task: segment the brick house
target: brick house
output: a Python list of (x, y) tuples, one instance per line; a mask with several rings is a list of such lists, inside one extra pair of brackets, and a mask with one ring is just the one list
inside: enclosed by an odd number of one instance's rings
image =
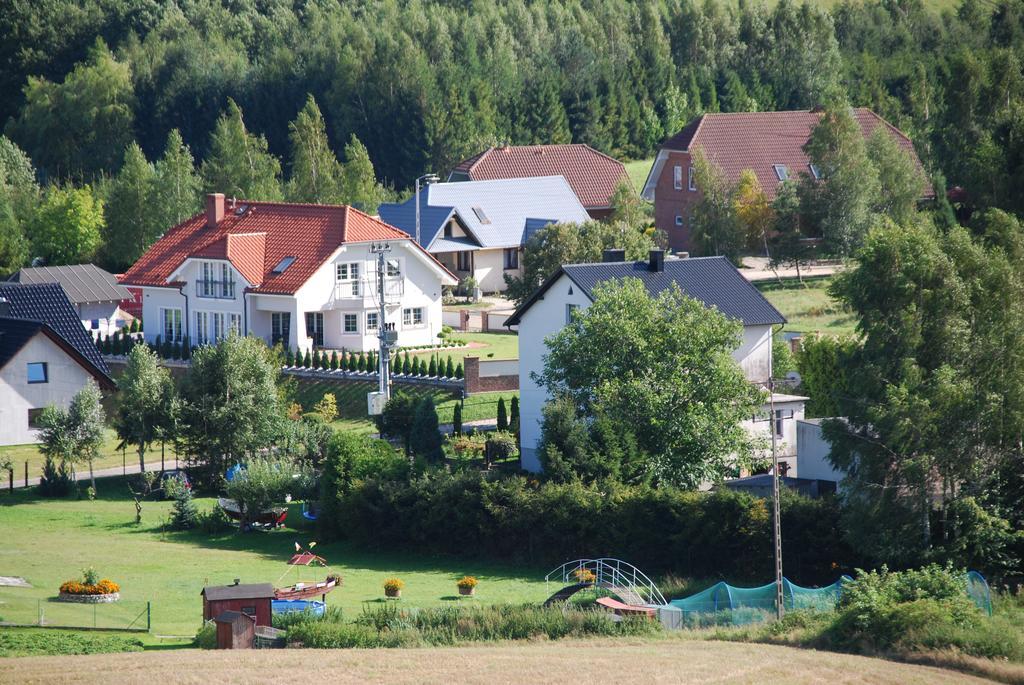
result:
[(624, 165), (619, 161), (584, 144), (553, 144), (549, 145), (504, 146), (492, 147), (458, 164), (449, 175), (448, 182), (471, 181), (555, 176), (564, 177), (590, 216), (595, 219), (607, 217), (612, 211), (612, 198), (621, 183), (631, 184)]
[[(778, 185), (788, 179), (797, 180), (802, 173), (818, 176), (803, 149), (822, 113), (817, 110), (740, 113), (709, 113), (699, 116), (662, 144), (646, 181), (642, 195), (655, 206), (655, 227), (667, 234), (670, 250), (693, 252), (696, 247), (692, 240), (693, 210), (702, 197), (696, 182), (691, 152), (700, 149), (706, 158), (717, 166), (729, 182), (736, 183), (744, 170), (753, 169), (769, 201), (774, 200)], [(894, 136), (901, 147), (912, 156), (919, 168), (923, 169), (909, 138), (870, 109), (854, 108), (853, 114), (866, 138), (880, 125)], [(929, 185), (923, 199), (934, 198), (934, 193)]]

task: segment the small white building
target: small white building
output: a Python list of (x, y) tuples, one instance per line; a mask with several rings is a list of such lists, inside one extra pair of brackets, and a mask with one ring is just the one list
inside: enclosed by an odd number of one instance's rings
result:
[[(472, 276), (483, 292), (505, 291), (504, 275), (514, 277), (522, 274), (522, 248), (531, 235), (539, 229), (551, 223), (585, 223), (591, 217), (563, 176), (539, 177), (441, 183), (435, 183), (421, 188), (419, 195), (419, 242), (460, 279)], [(403, 203), (381, 204), (379, 211), (382, 219), (412, 235), (417, 235), (416, 195)]]
[(104, 390), (113, 390), (115, 386), (102, 359), (61, 286), (55, 283), (23, 285), (7, 283), (0, 285), (0, 445), (18, 445), (39, 442), (37, 419), (43, 410), (50, 405), (66, 408), (75, 394), (92, 379)]
[(172, 228), (121, 277), (123, 285), (141, 288), (145, 341), (188, 341), (192, 346), (214, 342), (233, 331), (298, 350), (319, 349), (376, 350), (380, 323), (377, 245), (387, 245), (384, 291), (386, 324), (395, 328), (398, 346), (434, 344), (442, 326), (441, 287), (457, 283), (455, 277), (407, 234), (352, 207), (226, 200), (222, 194), (208, 195), (206, 211)]
[(51, 266), (23, 268), (11, 277), (11, 281), (27, 284), (38, 283), (59, 283), (76, 310), (84, 327), (93, 333), (108, 336), (124, 327), (132, 318), (120, 309), (121, 302), (132, 297), (131, 293), (117, 282), (115, 276), (93, 264), (79, 264), (75, 265)]
[(844, 472), (835, 468), (829, 460), (831, 452), (831, 444), (824, 437), (822, 427), (824, 419), (817, 418), (813, 419), (802, 419), (797, 422), (798, 440), (798, 452), (795, 469), (791, 475), (803, 479), (809, 479), (836, 482), (838, 488), (845, 476)]
[[(785, 318), (724, 257), (666, 260), (660, 250), (653, 250), (648, 261), (623, 261), (624, 253), (620, 250), (606, 250), (603, 263), (565, 265), (542, 285), (506, 322), (507, 326), (518, 325), (520, 364), (520, 434), (523, 469), (541, 471), (537, 450), (541, 436), (542, 408), (549, 398), (546, 391), (533, 380), (533, 374), (542, 372), (547, 349), (545, 339), (561, 330), (569, 321), (573, 312), (591, 306), (593, 286), (605, 281), (633, 277), (641, 280), (651, 294), (657, 294), (674, 283), (686, 294), (743, 323), (743, 340), (733, 355), (750, 382), (763, 383), (771, 378), (773, 326), (785, 323)], [(774, 416), (768, 403), (746, 423), (749, 430), (763, 434), (768, 439), (775, 430), (781, 455), (785, 460), (796, 455), (796, 421), (803, 418), (804, 397), (776, 394)]]

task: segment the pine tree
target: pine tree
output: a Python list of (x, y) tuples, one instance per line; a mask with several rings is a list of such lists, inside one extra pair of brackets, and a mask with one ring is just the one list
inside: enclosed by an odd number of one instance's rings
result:
[(354, 352), (350, 352), (348, 356), (348, 364), (347, 369), (352, 372), (358, 371), (358, 357)]
[(432, 355), (429, 364), (427, 375), (431, 377), (436, 377), (438, 374), (438, 369), (436, 355)]
[(315, 369), (319, 369), (321, 366), (321, 354), (319, 349), (313, 351), (311, 362), (311, 368)]
[(464, 374), (463, 363), (459, 362), (455, 370), (455, 377), (458, 379), (464, 379)]
[(403, 359), (403, 374), (411, 375), (413, 371), (412, 362), (410, 359), (408, 352), (405, 352)]
[(336, 350), (331, 352), (330, 365), (331, 370), (338, 370), (339, 366), (339, 362), (338, 355)]
[(417, 355), (413, 360), (413, 375), (418, 376), (422, 376), (425, 370), (421, 358)]
[(306, 103), (295, 119), (289, 125), (291, 149), (291, 173), (287, 186), (287, 197), (289, 201), (323, 204), (337, 204), (342, 202), (341, 184), (342, 167), (329, 145), (323, 116), (312, 95), (308, 95)]
[(456, 403), (453, 410), (453, 434), (457, 436), (462, 436), (462, 401)]
[(358, 365), (357, 367), (359, 372), (365, 372), (367, 369), (366, 356), (364, 352), (360, 352), (358, 361)]
[(454, 364), (451, 355), (448, 355), (447, 361), (445, 367), (444, 376), (448, 378), (455, 378), (455, 373)]
[(523, 124), (531, 142), (556, 144), (572, 142), (566, 111), (561, 99), (561, 91), (558, 72), (552, 65), (540, 68), (533, 81), (528, 87), (524, 120)]
[(310, 352), (307, 348), (303, 356), (302, 367), (307, 369), (312, 367), (312, 357)]
[(504, 398), (500, 397), (498, 401), (497, 410), (497, 431), (507, 431), (508, 427), (508, 420)]
[(201, 180), (196, 172), (193, 156), (176, 128), (169, 133), (163, 156), (155, 163), (154, 205), (153, 209), (159, 217), (158, 224), (162, 232), (195, 214), (200, 206)]
[(227, 109), (218, 120), (214, 131), (211, 136), (210, 153), (202, 165), (204, 184), (208, 192), (220, 192), (232, 197), (269, 201), (280, 200), (282, 196), (280, 181), (281, 169), (279, 160), (268, 152), (268, 145), (264, 136), (251, 134), (245, 128), (241, 108), (229, 97)]

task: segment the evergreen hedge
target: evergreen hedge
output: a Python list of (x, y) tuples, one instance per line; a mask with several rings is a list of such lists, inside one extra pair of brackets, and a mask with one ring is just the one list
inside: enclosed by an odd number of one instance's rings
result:
[[(482, 557), (552, 567), (567, 560), (608, 556), (627, 560), (649, 573), (670, 572), (687, 576), (764, 583), (773, 578), (770, 500), (722, 489), (710, 493), (607, 483), (589, 486), (578, 483), (555, 484), (521, 476), (502, 477), (471, 471), (456, 473), (431, 472), (410, 481), (364, 480), (334, 489), (324, 509), (333, 514), (321, 523), (326, 536), (347, 538), (366, 548), (460, 554), (469, 548)], [(799, 584), (830, 583), (862, 561), (842, 542), (837, 501), (831, 498), (814, 500), (785, 491), (782, 503), (783, 556), (787, 577)]]

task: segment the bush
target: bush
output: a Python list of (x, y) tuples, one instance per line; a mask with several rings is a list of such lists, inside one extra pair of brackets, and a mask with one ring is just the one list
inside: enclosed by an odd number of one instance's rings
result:
[(200, 521), (199, 512), (192, 495), (191, 489), (179, 478), (167, 478), (164, 482), (164, 493), (174, 500), (172, 507), (170, 524), (172, 529), (179, 530), (187, 530), (197, 527)]
[(439, 430), (439, 423), (433, 398), (427, 394), (417, 403), (410, 430), (409, 447), (412, 454), (434, 463), (440, 462), (444, 457), (442, 448), (443, 440)]
[(43, 465), (41, 478), (38, 487), (39, 494), (44, 497), (65, 497), (73, 491), (75, 485), (71, 478), (70, 470), (64, 460), (56, 460), (47, 455)]
[(217, 649), (216, 624), (211, 620), (204, 623), (193, 639), (193, 645), (198, 648), (203, 649)]
[(234, 528), (235, 524), (223, 509), (219, 505), (214, 505), (210, 510), (204, 513), (200, 513), (198, 517), (198, 527), (206, 534), (211, 535), (225, 532)]
[(485, 451), (486, 461), (488, 465), (498, 460), (505, 460), (518, 454), (517, 442), (515, 436), (508, 432), (499, 431), (490, 434), (487, 438), (485, 445)]

